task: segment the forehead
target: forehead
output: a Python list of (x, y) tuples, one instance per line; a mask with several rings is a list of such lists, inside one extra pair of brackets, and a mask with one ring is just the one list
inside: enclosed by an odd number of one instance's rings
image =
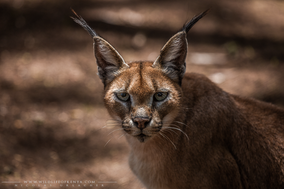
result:
[(132, 62), (134, 63), (129, 63), (130, 68), (122, 72), (113, 82), (114, 85), (116, 89), (114, 90), (118, 90), (125, 91), (133, 95), (143, 96), (151, 94), (157, 91), (162, 89), (166, 89), (171, 87), (171, 83), (170, 83), (168, 78), (163, 74), (161, 70), (152, 67), (153, 62)]

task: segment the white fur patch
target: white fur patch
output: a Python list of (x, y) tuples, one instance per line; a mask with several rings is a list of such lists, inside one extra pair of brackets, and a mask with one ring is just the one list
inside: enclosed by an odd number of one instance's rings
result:
[(139, 107), (136, 111), (136, 116), (141, 117), (147, 117), (147, 112), (143, 107)]

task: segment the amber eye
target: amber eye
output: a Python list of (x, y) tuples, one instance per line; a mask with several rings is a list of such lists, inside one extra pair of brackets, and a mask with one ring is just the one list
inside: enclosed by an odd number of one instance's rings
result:
[(127, 93), (116, 93), (117, 98), (121, 100), (122, 101), (128, 101), (129, 99), (129, 94)]
[(168, 93), (166, 92), (157, 92), (154, 96), (154, 97), (156, 101), (163, 101), (168, 95)]

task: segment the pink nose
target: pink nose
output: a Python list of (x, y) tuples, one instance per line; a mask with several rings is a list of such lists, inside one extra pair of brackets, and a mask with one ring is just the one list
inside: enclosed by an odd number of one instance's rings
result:
[(135, 117), (137, 118), (133, 118), (135, 119), (133, 120), (136, 127), (142, 130), (142, 129), (146, 128), (150, 121), (150, 118), (146, 117)]

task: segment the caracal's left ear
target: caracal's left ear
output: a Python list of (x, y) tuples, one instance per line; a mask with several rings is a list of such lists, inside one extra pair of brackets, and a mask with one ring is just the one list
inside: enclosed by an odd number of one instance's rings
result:
[(77, 18), (70, 17), (74, 20), (74, 21), (83, 27), (92, 37), (94, 42), (93, 44), (94, 48), (94, 52), (97, 62), (98, 70), (98, 74), (104, 85), (105, 86), (113, 80), (122, 70), (127, 69), (129, 68), (128, 64), (126, 64), (124, 60), (120, 54), (115, 49), (112, 45), (102, 38), (96, 34), (96, 33), (86, 22), (81, 16), (77, 15), (75, 11), (73, 10), (72, 10), (77, 17)]
[(194, 24), (204, 16), (205, 16), (208, 11), (208, 9), (200, 14), (191, 19), (190, 21), (185, 24), (182, 30), (169, 39), (169, 40), (164, 46), (161, 50), (159, 57), (156, 59), (152, 66), (152, 67), (160, 69), (169, 77), (173, 80), (181, 85), (181, 82), (184, 74), (186, 70), (186, 65), (185, 61), (187, 53), (187, 32), (191, 29)]

